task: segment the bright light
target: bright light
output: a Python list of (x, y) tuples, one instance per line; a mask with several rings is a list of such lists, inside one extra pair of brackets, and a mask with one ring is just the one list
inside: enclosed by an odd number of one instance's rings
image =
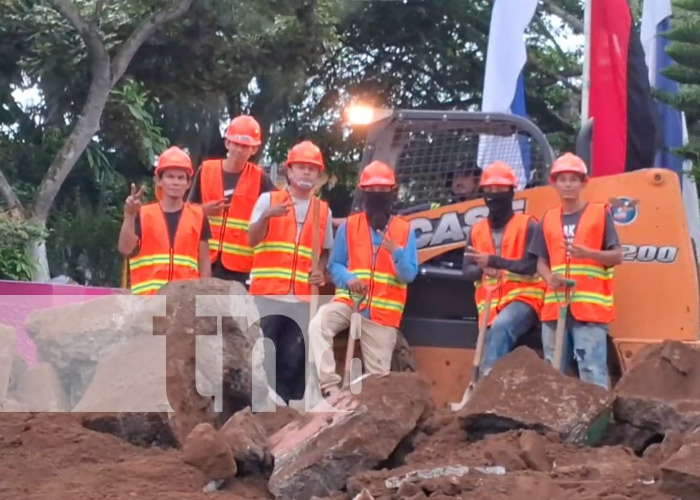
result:
[(373, 122), (375, 118), (375, 112), (374, 108), (364, 105), (350, 105), (346, 110), (346, 120), (349, 125), (367, 125)]

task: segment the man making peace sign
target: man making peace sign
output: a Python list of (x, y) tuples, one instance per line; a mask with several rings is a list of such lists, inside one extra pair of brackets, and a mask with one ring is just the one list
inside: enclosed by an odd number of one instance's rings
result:
[(142, 205), (143, 186), (139, 191), (132, 183), (131, 192), (125, 203), (124, 220), (119, 237), (118, 250), (125, 256), (129, 256), (138, 245), (138, 252), (129, 259), (131, 288), (133, 294), (152, 295), (168, 282), (192, 279), (211, 276), (208, 241), (211, 235), (210, 227), (201, 207), (185, 202), (183, 197), (190, 185), (194, 172), (190, 158), (184, 151), (172, 146), (159, 157), (155, 173), (158, 197), (158, 202)]

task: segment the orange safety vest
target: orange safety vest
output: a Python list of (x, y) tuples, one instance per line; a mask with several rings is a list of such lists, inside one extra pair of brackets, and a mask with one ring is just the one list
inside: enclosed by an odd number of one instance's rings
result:
[[(607, 268), (595, 260), (570, 257), (568, 265), (565, 239), (562, 226), (562, 207), (556, 207), (545, 212), (542, 224), (552, 272), (561, 274), (567, 278), (575, 280), (576, 286), (571, 294), (570, 311), (576, 320), (584, 322), (611, 323), (615, 318), (615, 310), (613, 300), (613, 288), (614, 268)], [(582, 214), (575, 233), (573, 243), (595, 249), (603, 248), (607, 205), (603, 203), (588, 203)], [(547, 287), (545, 295), (545, 301), (541, 316), (541, 321), (554, 321), (558, 319), (559, 305), (555, 291)], [(563, 301), (566, 290), (559, 290), (559, 298)]]
[[(318, 222), (319, 252), (325, 237), (328, 220), (328, 203), (314, 197), (310, 201), (298, 242), (296, 242), (297, 218), (294, 208), (285, 215), (269, 218), (266, 236), (253, 250), (253, 260), (249, 293), (253, 295), (285, 295), (292, 291), (304, 301), (308, 301), (311, 290), (309, 279), (312, 263), (312, 250), (314, 229), (313, 224), (313, 203), (318, 203), (319, 217)], [(285, 202), (290, 197), (288, 190), (270, 192), (270, 206)]]
[[(231, 271), (249, 273), (252, 266), (253, 256), (253, 249), (249, 246), (247, 233), (250, 217), (255, 204), (259, 196), (262, 179), (262, 168), (248, 161), (241, 173), (234, 191), (230, 207), (209, 218), (212, 236), (209, 241), (210, 257), (213, 264), (220, 255), (222, 266)], [(201, 187), (202, 203), (223, 199), (224, 188), (223, 181), (223, 160), (207, 160), (202, 163), (200, 183)]]
[[(528, 276), (511, 272), (505, 271), (504, 280), (499, 288), (492, 293), (490, 320), (488, 324), (491, 325), (500, 311), (513, 301), (523, 302), (531, 306), (539, 316), (542, 308), (546, 284), (539, 276)], [(504, 229), (501, 244), (501, 257), (514, 260), (520, 259), (525, 255), (526, 249), (527, 226), (530, 220), (536, 220), (532, 216), (518, 213), (513, 216)], [(496, 255), (490, 225), (488, 219), (483, 219), (474, 225), (471, 232), (471, 246), (482, 252)], [(484, 310), (486, 293), (481, 279), (474, 282), (475, 290), (475, 299), (479, 315), (479, 324), (482, 320), (482, 314)], [(486, 283), (495, 283), (498, 279), (488, 278)]]
[[(396, 328), (400, 325), (407, 294), (407, 284), (400, 281), (397, 276), (392, 257), (389, 252), (380, 246), (377, 251), (376, 260), (373, 266), (373, 248), (370, 231), (365, 211), (349, 216), (346, 221), (348, 256), (348, 270), (369, 287), (366, 298), (360, 305), (360, 311), (369, 307), (369, 315), (370, 319), (382, 325)], [(387, 234), (400, 246), (405, 248), (410, 234), (410, 223), (404, 219), (396, 216), (392, 216), (387, 227)], [(337, 288), (333, 301), (342, 302), (353, 308), (353, 302), (348, 289)]]
[(195, 279), (200, 277), (198, 258), (204, 215), (201, 207), (188, 203), (184, 204), (175, 237), (174, 243), (170, 241), (170, 237), (165, 217), (159, 202), (143, 205), (139, 212), (141, 231), (139, 250), (136, 256), (129, 259), (131, 290), (133, 294), (144, 295), (153, 295), (168, 282)]

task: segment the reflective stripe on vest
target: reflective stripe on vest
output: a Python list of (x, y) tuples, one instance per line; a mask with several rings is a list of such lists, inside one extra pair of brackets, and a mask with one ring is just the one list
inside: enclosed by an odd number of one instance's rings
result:
[[(365, 212), (350, 215), (346, 220), (348, 259), (348, 271), (354, 275), (368, 286), (368, 294), (366, 298), (360, 305), (360, 311), (369, 307), (369, 318), (382, 325), (398, 328), (400, 324), (406, 300), (407, 290), (407, 285), (398, 279), (391, 254), (383, 248), (379, 247), (376, 258), (376, 263), (372, 266), (373, 254), (373, 248), (370, 231)], [(389, 222), (387, 231), (389, 236), (400, 246), (405, 248), (410, 232), (410, 223), (404, 219), (393, 215)], [(337, 288), (333, 300), (354, 307), (348, 290)]]
[[(610, 323), (615, 317), (615, 310), (613, 298), (614, 268), (607, 268), (593, 260), (571, 257), (568, 268), (566, 263), (567, 255), (562, 224), (562, 215), (561, 206), (547, 211), (543, 217), (543, 229), (552, 271), (576, 281), (576, 287), (571, 295), (570, 312), (575, 319), (586, 322)], [(573, 243), (595, 249), (603, 249), (607, 205), (600, 203), (588, 203), (581, 216), (574, 235)], [(556, 294), (553, 290), (547, 288), (541, 317), (542, 321), (555, 321), (558, 316), (559, 305)], [(563, 302), (564, 290), (558, 293)]]
[[(523, 302), (529, 305), (539, 314), (542, 308), (545, 290), (545, 282), (538, 276), (528, 276), (506, 271), (503, 283), (500, 288), (493, 292), (489, 325), (493, 323), (498, 313), (513, 301)], [(514, 214), (503, 231), (500, 256), (504, 258), (515, 260), (521, 259), (525, 255), (526, 249), (528, 221), (535, 219), (527, 214)], [(483, 219), (474, 225), (471, 232), (471, 245), (476, 249), (482, 252), (494, 255), (496, 254), (490, 225), (487, 219)], [(475, 288), (475, 299), (479, 315), (479, 322), (481, 324), (485, 303), (486, 294), (480, 279), (474, 282)], [(489, 278), (486, 284), (494, 284), (497, 280)]]
[[(221, 264), (228, 270), (247, 273), (251, 269), (253, 257), (253, 250), (248, 244), (247, 230), (253, 208), (259, 196), (262, 179), (262, 169), (249, 161), (241, 172), (233, 194), (232, 200), (229, 208), (209, 217), (212, 237), (209, 241), (210, 257), (213, 264), (221, 255)], [(223, 166), (223, 160), (207, 160), (202, 163), (200, 177), (200, 186), (202, 198), (202, 203), (219, 200), (224, 197)]]
[[(319, 215), (319, 252), (321, 251), (326, 232), (326, 226), (328, 222), (328, 203), (314, 197), (310, 201), (298, 242), (296, 244), (297, 218), (293, 208), (286, 215), (269, 218), (266, 237), (253, 249), (253, 262), (250, 274), (251, 278), (249, 293), (253, 295), (285, 295), (292, 291), (303, 300), (308, 301), (311, 290), (308, 279), (312, 264), (313, 226), (313, 203), (318, 203)], [(271, 192), (271, 205), (283, 203), (289, 198), (288, 190)]]
[(172, 249), (166, 219), (159, 203), (151, 203), (141, 207), (139, 214), (141, 231), (141, 238), (138, 254), (129, 260), (131, 290), (133, 294), (152, 295), (168, 282), (199, 278), (198, 256), (204, 215), (201, 207), (185, 203), (181, 214)]

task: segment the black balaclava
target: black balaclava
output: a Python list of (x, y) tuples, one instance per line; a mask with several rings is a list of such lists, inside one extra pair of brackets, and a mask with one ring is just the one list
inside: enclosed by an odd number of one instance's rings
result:
[(392, 207), (395, 197), (395, 191), (385, 192), (373, 192), (365, 191), (363, 194), (364, 202), (364, 206), (370, 226), (374, 230), (384, 231), (391, 215)]
[(505, 226), (512, 217), (514, 212), (513, 211), (512, 204), (515, 190), (511, 189), (509, 191), (497, 193), (483, 193), (485, 203), (489, 210), (488, 219), (492, 228), (499, 229)]

